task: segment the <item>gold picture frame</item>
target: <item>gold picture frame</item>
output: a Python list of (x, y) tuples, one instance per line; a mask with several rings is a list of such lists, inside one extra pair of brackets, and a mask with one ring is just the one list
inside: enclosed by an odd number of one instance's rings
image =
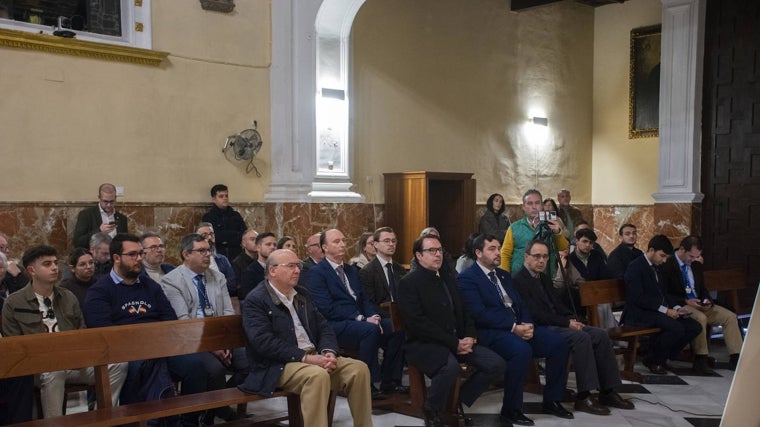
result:
[(631, 30), (630, 43), (629, 103), (629, 139), (659, 137), (659, 107), (661, 32), (661, 25), (654, 25)]

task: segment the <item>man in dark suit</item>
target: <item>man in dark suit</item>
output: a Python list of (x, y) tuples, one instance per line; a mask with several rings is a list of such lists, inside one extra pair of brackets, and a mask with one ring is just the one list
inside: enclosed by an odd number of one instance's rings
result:
[(613, 250), (610, 254), (607, 261), (607, 266), (610, 273), (614, 278), (623, 278), (628, 265), (633, 260), (641, 256), (643, 252), (635, 246), (637, 239), (637, 227), (629, 223), (625, 223), (619, 229), (619, 235), (621, 238), (621, 244)]
[(708, 374), (712, 372), (708, 366), (707, 357), (708, 353), (707, 338), (708, 326), (722, 325), (723, 329), (723, 334), (730, 357), (729, 362), (729, 369), (735, 370), (742, 345), (742, 338), (738, 323), (736, 314), (725, 308), (714, 304), (704, 284), (703, 266), (701, 262), (702, 248), (701, 238), (692, 235), (683, 239), (673, 257), (668, 258), (662, 269), (663, 277), (666, 283), (666, 292), (668, 297), (674, 304), (676, 309), (683, 307), (702, 327), (702, 331), (691, 343), (692, 349), (695, 355), (693, 369), (700, 373)]
[[(407, 337), (405, 348), (408, 363), (416, 367), (431, 379), (424, 404), (423, 415), (426, 426), (443, 426), (440, 416), (448, 400), (450, 391), (460, 372), (460, 362), (465, 362), (475, 367), (474, 373), (460, 387), (459, 401), (470, 407), (491, 382), (504, 375), (506, 368), (504, 360), (487, 347), (477, 344), (477, 333), (474, 323), (467, 313), (458, 293), (452, 275), (439, 274), (443, 261), (443, 249), (438, 236), (425, 235), (414, 241), (413, 252), (419, 267), (401, 279), (399, 286), (398, 307), (404, 320)], [(501, 427), (513, 426), (508, 419), (502, 418)], [(523, 372), (527, 364), (527, 359), (524, 365), (514, 370)]]
[(672, 305), (666, 296), (664, 278), (661, 277), (657, 267), (663, 264), (673, 253), (673, 246), (665, 235), (656, 235), (649, 241), (646, 253), (635, 259), (629, 264), (624, 276), (626, 287), (626, 305), (621, 320), (621, 324), (630, 324), (651, 327), (659, 327), (662, 331), (651, 338), (649, 353), (644, 359), (644, 363), (652, 373), (663, 375), (667, 373), (667, 358), (674, 359), (689, 342), (701, 333), (702, 328), (699, 323), (689, 317), (689, 312), (682, 307), (678, 309), (670, 308)]
[(478, 332), (480, 343), (497, 353), (505, 360), (508, 368), (504, 378), (504, 390), (501, 419), (512, 424), (533, 426), (534, 422), (522, 413), (524, 380), (528, 365), (532, 357), (546, 357), (546, 384), (543, 397), (543, 411), (569, 420), (574, 416), (559, 403), (563, 399), (566, 382), (565, 372), (569, 353), (568, 346), (559, 334), (544, 327), (534, 328), (531, 314), (514, 287), (510, 274), (498, 267), (501, 263), (500, 244), (494, 235), (482, 235), (474, 240), (473, 245), (476, 262), (460, 274), (457, 280), (461, 296), (467, 310), (474, 319)]
[(90, 243), (90, 238), (94, 233), (101, 232), (108, 234), (112, 238), (118, 233), (128, 233), (127, 217), (115, 210), (116, 197), (116, 188), (113, 184), (105, 183), (99, 187), (98, 198), (99, 202), (98, 206), (87, 208), (81, 211), (78, 215), (73, 237), (74, 241), (74, 247), (79, 247), (88, 248)]
[[(359, 271), (359, 276), (365, 293), (370, 301), (378, 307), (382, 318), (390, 318), (389, 309), (381, 307), (382, 303), (393, 301), (397, 298), (397, 285), (405, 273), (403, 266), (393, 261), (392, 257), (395, 252), (397, 240), (393, 229), (389, 227), (381, 227), (374, 232), (373, 238), (376, 251), (376, 257)], [(391, 346), (395, 353), (384, 353), (384, 358), (387, 357), (391, 359), (393, 377), (381, 382), (381, 390), (386, 393), (407, 393), (409, 388), (402, 385), (403, 353), (401, 345)], [(403, 335), (399, 332), (397, 340), (403, 340)]]
[(269, 232), (265, 232), (258, 235), (255, 240), (256, 246), (257, 260), (251, 262), (243, 272), (239, 283), (239, 287), (237, 291), (238, 299), (244, 300), (248, 293), (264, 280), (265, 276), (265, 268), (269, 255), (276, 250), (277, 236), (273, 233)]
[[(567, 342), (573, 357), (573, 364), (576, 370), (577, 394), (574, 409), (596, 415), (609, 415), (610, 411), (607, 406), (623, 409), (634, 409), (634, 405), (629, 401), (623, 399), (614, 389), (622, 384), (613, 347), (606, 330), (585, 325), (578, 320), (578, 316), (557, 295), (550, 279), (544, 272), (549, 255), (549, 247), (543, 242), (534, 240), (527, 245), (525, 251), (525, 264), (515, 277), (515, 286), (533, 315), (536, 325), (544, 326), (560, 335)], [(590, 398), (590, 390), (600, 390), (598, 403)]]
[(304, 266), (301, 273), (299, 285), (302, 286), (307, 286), (306, 279), (308, 276), (308, 270), (324, 259), (324, 254), (321, 248), (320, 241), (322, 232), (318, 232), (310, 236), (307, 240), (305, 246), (308, 256), (302, 261)]
[(403, 365), (390, 358), (384, 358), (382, 368), (378, 361), (378, 351), (381, 346), (390, 354), (396, 353), (403, 343), (403, 335), (392, 332), (391, 319), (381, 319), (378, 308), (369, 300), (363, 291), (356, 267), (343, 263), (346, 250), (346, 242), (343, 233), (336, 229), (330, 229), (321, 234), (320, 244), (326, 257), (308, 271), (307, 284), (315, 303), (322, 314), (329, 322), (335, 333), (341, 348), (359, 351), (359, 359), (367, 363), (371, 375), (373, 400), (386, 397), (374, 384), (381, 381), (390, 382), (395, 378), (400, 378)]

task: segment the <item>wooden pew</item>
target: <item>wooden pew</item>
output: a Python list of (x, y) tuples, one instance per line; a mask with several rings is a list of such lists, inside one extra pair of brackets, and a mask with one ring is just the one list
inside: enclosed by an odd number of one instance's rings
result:
[[(228, 405), (236, 405), (266, 399), (262, 396), (246, 394), (236, 388), (231, 388), (115, 407), (111, 407), (111, 394), (107, 368), (108, 363), (125, 362), (240, 347), (246, 345), (240, 314), (203, 319), (194, 319), (67, 331), (50, 334), (40, 334), (0, 338), (0, 378), (20, 376), (44, 372), (93, 366), (95, 370), (95, 386), (98, 410), (23, 423), (19, 426), (84, 426), (147, 425), (147, 420), (191, 412), (202, 411)], [(277, 391), (272, 397), (286, 397), (288, 413), (278, 413), (268, 419), (266, 423), (288, 420), (289, 425), (302, 427), (304, 423), (300, 410), (300, 399), (298, 395)], [(265, 420), (252, 420), (252, 425), (263, 425)]]
[[(598, 304), (613, 303), (625, 300), (625, 282), (621, 279), (602, 280), (582, 282), (579, 284), (581, 305), (586, 307), (590, 326), (600, 327), (600, 322), (598, 314)], [(629, 325), (624, 325), (608, 329), (609, 338), (614, 341), (626, 341), (628, 346), (624, 349), (617, 348), (616, 353), (623, 354), (624, 362), (624, 368), (621, 372), (621, 378), (631, 381), (642, 382), (642, 375), (634, 371), (634, 366), (637, 354), (639, 337), (659, 333), (661, 329), (654, 327), (641, 327)]]

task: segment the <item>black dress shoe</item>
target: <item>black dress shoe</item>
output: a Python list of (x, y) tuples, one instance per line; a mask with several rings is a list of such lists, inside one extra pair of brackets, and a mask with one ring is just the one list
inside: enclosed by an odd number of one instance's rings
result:
[(548, 414), (567, 419), (573, 419), (574, 415), (570, 412), (565, 409), (559, 402), (544, 402), (542, 405), (542, 412)]
[(426, 408), (423, 408), (423, 418), (425, 427), (445, 427), (445, 425), (441, 419), (440, 415), (437, 411)]
[(504, 421), (508, 421), (509, 425), (532, 426), (535, 425), (534, 421), (529, 418), (525, 416), (525, 414), (520, 411), (512, 411), (507, 414), (500, 417), (502, 421), (502, 425), (504, 425)]
[(698, 374), (707, 375), (711, 375), (715, 372), (710, 368), (706, 357), (696, 357), (693, 363), (692, 370)]
[(644, 364), (650, 371), (651, 373), (659, 375), (665, 375), (667, 374), (667, 370), (665, 366), (665, 365), (648, 362), (645, 361)]
[(371, 399), (374, 400), (382, 400), (387, 398), (386, 394), (373, 385), (371, 387)]
[(624, 399), (615, 391), (612, 391), (608, 393), (600, 393), (598, 401), (605, 406), (628, 410), (636, 409), (634, 405), (631, 401)]
[(409, 387), (394, 383), (386, 385), (381, 385), (380, 389), (383, 393), (390, 394), (409, 394)]
[(606, 407), (598, 404), (592, 400), (590, 396), (588, 396), (584, 399), (579, 399), (575, 401), (574, 408), (577, 411), (585, 412), (594, 415), (610, 415), (610, 410)]

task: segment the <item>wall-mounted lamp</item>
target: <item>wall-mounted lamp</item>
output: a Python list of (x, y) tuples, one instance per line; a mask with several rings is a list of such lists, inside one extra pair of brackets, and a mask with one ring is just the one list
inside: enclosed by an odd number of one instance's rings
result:
[(538, 125), (544, 126), (548, 126), (548, 118), (542, 117), (533, 117), (530, 119), (533, 124)]

